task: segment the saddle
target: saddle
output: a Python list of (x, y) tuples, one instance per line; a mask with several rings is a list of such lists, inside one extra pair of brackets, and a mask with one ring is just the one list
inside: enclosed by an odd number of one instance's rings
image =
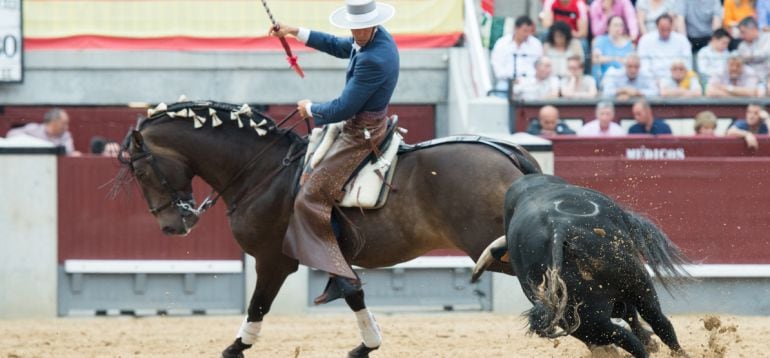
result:
[[(356, 207), (366, 209), (378, 209), (385, 205), (391, 187), (391, 183), (396, 165), (398, 152), (403, 140), (397, 126), (398, 117), (394, 114), (389, 120), (384, 140), (379, 146), (378, 151), (373, 152), (358, 166), (346, 183), (344, 187), (345, 194), (338, 206), (345, 207)], [(342, 131), (343, 121), (327, 125), (322, 128), (314, 128), (308, 137), (309, 143), (305, 158), (303, 172), (309, 173), (321, 162), (333, 143)]]

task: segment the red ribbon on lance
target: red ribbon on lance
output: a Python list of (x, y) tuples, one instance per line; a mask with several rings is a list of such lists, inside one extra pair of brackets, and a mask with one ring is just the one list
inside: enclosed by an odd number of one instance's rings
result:
[[(298, 57), (292, 53), (290, 46), (287, 41), (284, 37), (280, 37), (279, 39), (282, 45), (287, 56), (286, 59), (292, 69), (302, 78), (304, 78), (304, 73), (298, 63)], [(274, 26), (275, 31), (278, 31), (278, 25)]]
[[(302, 78), (304, 78), (304, 73), (300, 67), (297, 60), (297, 56), (293, 54), (290, 47), (288, 43), (284, 37), (278, 37), (287, 56), (287, 61), (292, 69)], [(266, 0), (262, 0), (263, 7), (264, 7), (273, 26), (273, 30), (277, 32), (280, 30), (280, 26), (278, 24), (275, 20), (267, 4)]]

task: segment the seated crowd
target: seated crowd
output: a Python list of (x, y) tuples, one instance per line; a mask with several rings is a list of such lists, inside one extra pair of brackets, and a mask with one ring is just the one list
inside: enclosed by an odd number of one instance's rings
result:
[[(631, 111), (634, 121), (626, 130), (618, 123), (613, 102), (609, 100), (601, 100), (596, 104), (595, 119), (586, 122), (576, 129), (566, 124), (561, 118), (559, 111), (555, 106), (549, 105), (544, 106), (539, 110), (538, 117), (530, 121), (526, 131), (530, 134), (543, 136), (572, 135), (594, 137), (615, 137), (629, 135), (673, 135), (672, 128), (662, 119), (655, 116), (652, 108), (645, 98), (639, 98), (633, 103)], [(724, 135), (728, 137), (743, 138), (750, 149), (758, 149), (757, 135), (769, 136), (770, 120), (770, 115), (764, 108), (763, 104), (751, 102), (746, 108), (745, 116), (734, 120), (728, 127)], [(693, 131), (696, 136), (714, 137), (718, 135), (717, 130), (718, 117), (711, 111), (702, 111), (693, 118)]]
[[(579, 125), (573, 122), (568, 125), (560, 119), (559, 110), (552, 105), (542, 107), (536, 120), (530, 122), (527, 132), (538, 135), (618, 136), (629, 134), (671, 134), (672, 130), (666, 122), (656, 117), (647, 99), (712, 97), (733, 98), (764, 98), (770, 89), (770, 0), (544, 0), (539, 18), (543, 31), (538, 33), (535, 21), (527, 16), (520, 16), (514, 21), (513, 35), (505, 35), (496, 41), (489, 57), (495, 78), (495, 95), (521, 101), (545, 100), (557, 98), (598, 100), (594, 119)], [(744, 138), (748, 147), (757, 148), (756, 134), (767, 134), (770, 117), (760, 103), (747, 106), (745, 118), (734, 121), (725, 132), (717, 133), (717, 116), (711, 112), (701, 112), (693, 119), (695, 135), (724, 135)], [(622, 127), (615, 115), (614, 101), (633, 101), (634, 125)]]
[(515, 19), (513, 35), (504, 35), (496, 41), (489, 57), (495, 78), (494, 94), (519, 100), (537, 100), (555, 98), (603, 98), (625, 100), (640, 97), (761, 97), (768, 93), (768, 68), (770, 64), (770, 0), (711, 0), (624, 0), (544, 0), (539, 19), (545, 31), (539, 38), (534, 20), (525, 15)]

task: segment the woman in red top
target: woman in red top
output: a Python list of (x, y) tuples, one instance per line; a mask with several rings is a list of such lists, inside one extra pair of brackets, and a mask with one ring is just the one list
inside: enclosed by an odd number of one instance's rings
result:
[(588, 8), (584, 0), (545, 0), (542, 11), (540, 15), (542, 23), (545, 28), (549, 28), (555, 21), (562, 21), (570, 25), (572, 32), (572, 37), (580, 39), (585, 39), (588, 33)]

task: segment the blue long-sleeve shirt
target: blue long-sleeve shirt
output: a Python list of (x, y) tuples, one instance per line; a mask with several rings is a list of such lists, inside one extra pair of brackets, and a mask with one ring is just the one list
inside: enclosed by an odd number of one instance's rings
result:
[(758, 23), (760, 31), (766, 27), (770, 26), (770, 0), (757, 0), (755, 4)]
[(306, 45), (339, 58), (350, 58), (346, 76), (346, 84), (340, 96), (332, 101), (312, 104), (311, 110), (316, 126), (343, 121), (354, 117), (359, 112), (378, 112), (386, 109), (394, 91), (399, 76), (399, 56), (397, 47), (391, 35), (383, 27), (378, 26), (372, 40), (365, 46), (356, 52), (353, 48), (354, 41), (352, 37), (342, 38), (321, 32), (311, 31)]

